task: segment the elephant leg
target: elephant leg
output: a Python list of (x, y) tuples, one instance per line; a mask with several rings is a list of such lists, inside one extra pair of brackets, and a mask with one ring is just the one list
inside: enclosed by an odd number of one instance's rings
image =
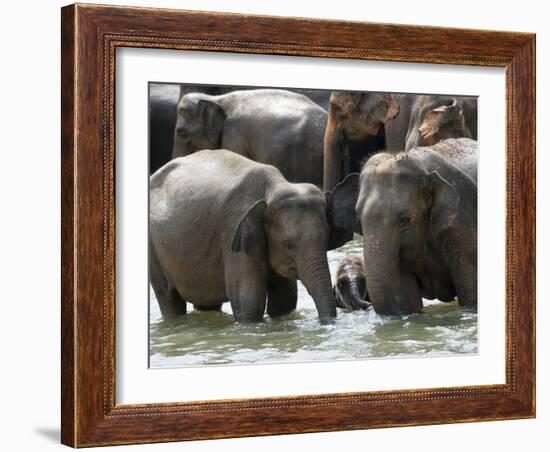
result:
[(237, 322), (249, 323), (262, 321), (266, 305), (266, 272), (264, 266), (259, 264), (257, 260), (243, 253), (229, 253), (233, 256), (224, 260), (225, 266), (225, 275), (227, 295), (230, 301), (234, 317)]
[(471, 308), (477, 307), (477, 287), (459, 287), (457, 295), (458, 301), (459, 306)]
[(267, 314), (271, 317), (281, 316), (289, 313), (295, 310), (297, 305), (297, 281), (284, 278), (281, 278), (274, 283), (269, 285), (267, 289)]
[(163, 318), (166, 319), (186, 314), (187, 310), (186, 302), (181, 297), (173, 285), (168, 279), (164, 273), (160, 265), (153, 246), (150, 246), (150, 281), (156, 296)]

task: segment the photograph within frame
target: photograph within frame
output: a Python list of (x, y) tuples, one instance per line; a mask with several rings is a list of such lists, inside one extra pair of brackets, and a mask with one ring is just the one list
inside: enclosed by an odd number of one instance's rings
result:
[[(82, 5), (73, 5), (62, 8), (62, 269), (62, 443), (75, 447), (217, 438), (526, 418), (535, 416), (535, 34), (525, 33), (253, 16), (169, 10)], [(481, 200), (480, 214), (501, 210), (495, 229), (485, 230), (484, 243), (505, 243), (505, 254), (493, 248), (488, 270), (492, 296), (482, 298), (481, 349), (477, 357), (402, 360), (360, 361), (284, 366), (247, 366), (247, 373), (266, 371), (263, 379), (243, 379), (241, 392), (227, 392), (227, 380), (220, 386), (219, 374), (237, 373), (238, 366), (152, 372), (145, 369), (147, 346), (136, 347), (147, 333), (147, 303), (135, 303), (146, 294), (147, 277), (134, 278), (146, 269), (147, 211), (134, 202), (127, 190), (135, 181), (131, 170), (142, 165), (136, 153), (143, 155), (142, 184), (134, 184), (143, 201), (147, 200), (146, 95), (133, 97), (122, 118), (117, 114), (120, 89), (126, 94), (118, 51), (121, 47), (219, 52), (284, 55), (329, 58), (340, 69), (355, 60), (379, 60), (397, 62), (401, 68), (412, 62), (456, 69), (458, 65), (487, 66), (505, 71), (506, 79), (490, 85), (492, 102), (482, 101), (484, 156), (497, 157), (480, 181), (502, 186), (500, 195)], [(315, 373), (326, 385), (296, 384), (305, 368), (331, 367), (338, 370), (351, 365), (373, 368), (359, 386), (322, 372)], [(505, 379), (496, 374), (487, 379), (474, 379), (463, 363), (487, 355), (489, 370), (505, 368)], [(439, 363), (433, 372), (408, 372), (388, 373), (374, 386), (370, 380), (380, 368)], [(159, 386), (163, 394), (152, 395), (144, 373), (166, 380), (166, 373), (201, 376), (199, 381), (182, 386), (181, 375)], [(277, 368), (292, 369), (292, 386), (278, 389)], [(129, 242), (141, 234), (145, 251), (132, 246), (131, 258), (118, 267), (120, 252), (126, 259)], [(488, 132), (505, 111), (507, 117), (497, 121), (503, 137), (495, 137), (498, 145), (486, 146)], [(485, 345), (488, 332), (504, 345), (501, 359)], [(500, 305), (507, 315), (494, 323), (486, 308)], [(167, 80), (173, 77), (144, 77), (140, 88), (130, 79), (131, 89), (146, 90), (148, 80)], [(216, 374), (216, 382), (198, 394), (205, 383), (204, 374)], [(311, 83), (317, 83), (326, 73), (310, 73)], [(487, 290), (486, 277), (480, 281), (480, 294)], [(430, 79), (427, 91), (431, 91), (440, 80)], [(238, 78), (250, 76), (239, 64)], [(268, 382), (270, 387), (257, 391), (258, 382)], [(127, 226), (120, 236), (120, 216)], [(153, 68), (150, 64), (138, 71), (140, 75)], [(501, 277), (505, 286), (495, 295)], [(120, 134), (125, 152), (119, 154)], [(451, 369), (450, 379), (439, 378)], [(463, 77), (457, 77), (455, 85), (460, 87)], [(496, 115), (486, 115), (491, 105)], [(407, 84), (410, 76), (397, 82)], [(170, 60), (169, 71), (176, 69)]]
[[(326, 184), (327, 153), (335, 152), (327, 148), (328, 129), (336, 120), (344, 143), (338, 142), (342, 166), (336, 182), (341, 183), (350, 174), (357, 174), (371, 156), (385, 152), (391, 154), (391, 160), (408, 163), (411, 159), (403, 151), (424, 154), (436, 151), (460, 170), (474, 183), (475, 227), (468, 229), (467, 242), (476, 253), (469, 273), (476, 278), (474, 299), (477, 304), (477, 96), (338, 91), (296, 88), (272, 89), (263, 87), (149, 82), (149, 167), (151, 175), (174, 156), (194, 154), (197, 150), (224, 147), (257, 161), (278, 166), (291, 182), (309, 182), (328, 193), (334, 188)], [(259, 322), (235, 321), (230, 304), (202, 306), (187, 303), (187, 316), (178, 311), (163, 316), (153, 289), (150, 285), (149, 367), (166, 368), (208, 365), (286, 363), (393, 357), (432, 357), (476, 354), (478, 350), (478, 320), (476, 307), (459, 307), (451, 271), (444, 277), (447, 287), (441, 287), (441, 279), (415, 275), (422, 297), (421, 307), (402, 312), (399, 308), (378, 305), (374, 310), (365, 287), (365, 269), (362, 262), (363, 239), (360, 228), (330, 240), (336, 240), (327, 254), (334, 295), (338, 306), (338, 318), (327, 325), (319, 322), (316, 307), (306, 288), (298, 281), (298, 308), (281, 316), (262, 315)], [(247, 109), (256, 109), (253, 121), (265, 120), (263, 126), (279, 121), (278, 130), (290, 129), (301, 121), (310, 124), (282, 137), (283, 154), (260, 136), (241, 131), (253, 117)], [(218, 136), (208, 142), (207, 120), (213, 129), (211, 116), (218, 111), (229, 126)], [(313, 171), (307, 172), (281, 164), (282, 160), (299, 162), (302, 157)], [(409, 218), (429, 216), (432, 206), (411, 208)], [(162, 270), (175, 271), (167, 268), (176, 257), (163, 254)], [(429, 247), (437, 246), (433, 240), (426, 238), (421, 255)], [(446, 302), (432, 300), (435, 289)], [(450, 184), (466, 198), (464, 187)], [(309, 147), (307, 141), (296, 138), (300, 134), (316, 144)], [(285, 155), (279, 162), (270, 161), (273, 155)], [(334, 229), (327, 206), (329, 229)], [(323, 155), (325, 160), (325, 183), (323, 187)], [(301, 158), (293, 161), (289, 149)], [(186, 249), (192, 249), (194, 241), (189, 241)], [(232, 127), (240, 133), (238, 137), (231, 131)], [(249, 146), (254, 139), (259, 140), (255, 146)], [(358, 189), (352, 204), (357, 202)]]

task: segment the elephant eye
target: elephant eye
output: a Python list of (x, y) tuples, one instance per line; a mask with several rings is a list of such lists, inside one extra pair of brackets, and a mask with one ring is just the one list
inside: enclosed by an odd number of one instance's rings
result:
[(410, 226), (411, 224), (411, 217), (407, 215), (401, 215), (398, 222), (398, 226), (400, 229), (404, 229)]
[(293, 242), (289, 241), (285, 241), (284, 244), (285, 248), (289, 251), (293, 251), (295, 248), (295, 246)]

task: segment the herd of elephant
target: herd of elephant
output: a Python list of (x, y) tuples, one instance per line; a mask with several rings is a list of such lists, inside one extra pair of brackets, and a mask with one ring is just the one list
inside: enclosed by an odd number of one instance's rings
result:
[[(337, 314), (337, 307), (351, 309), (373, 309), (381, 315), (402, 315), (421, 312), (423, 298), (448, 302), (457, 298), (460, 306), (477, 307), (477, 99), (469, 97), (305, 90), (212, 88), (157, 84), (150, 87), (150, 223), (149, 228), (150, 280), (164, 319), (187, 313), (187, 302), (199, 310), (219, 310), (224, 302), (230, 302), (236, 322), (259, 322), (267, 315), (274, 317), (292, 312), (297, 306), (297, 279), (301, 281), (314, 301), (321, 323), (330, 322)], [(333, 287), (326, 253), (352, 240), (354, 232), (363, 236), (363, 259), (349, 256), (340, 263)]]

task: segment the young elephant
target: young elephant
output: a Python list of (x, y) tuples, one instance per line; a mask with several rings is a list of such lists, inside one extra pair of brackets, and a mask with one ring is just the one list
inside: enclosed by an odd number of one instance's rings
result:
[[(267, 313), (271, 316), (283, 315), (295, 309), (297, 301), (297, 279), (301, 280), (314, 300), (321, 322), (336, 316), (336, 304), (332, 290), (326, 252), (329, 231), (325, 196), (316, 186), (305, 183), (289, 183), (274, 166), (257, 163), (228, 150), (205, 150), (169, 162), (150, 178), (150, 268), (151, 282), (164, 318), (186, 313), (186, 302), (192, 303), (200, 309), (215, 308), (229, 300), (236, 322), (261, 322), (267, 304)], [(349, 208), (336, 189), (327, 202), (336, 216)]]
[(371, 307), (368, 296), (367, 287), (367, 283), (362, 259), (357, 256), (348, 256), (341, 261), (337, 269), (336, 280), (333, 290), (336, 298), (336, 303), (337, 307), (353, 310), (358, 309), (367, 309)]

